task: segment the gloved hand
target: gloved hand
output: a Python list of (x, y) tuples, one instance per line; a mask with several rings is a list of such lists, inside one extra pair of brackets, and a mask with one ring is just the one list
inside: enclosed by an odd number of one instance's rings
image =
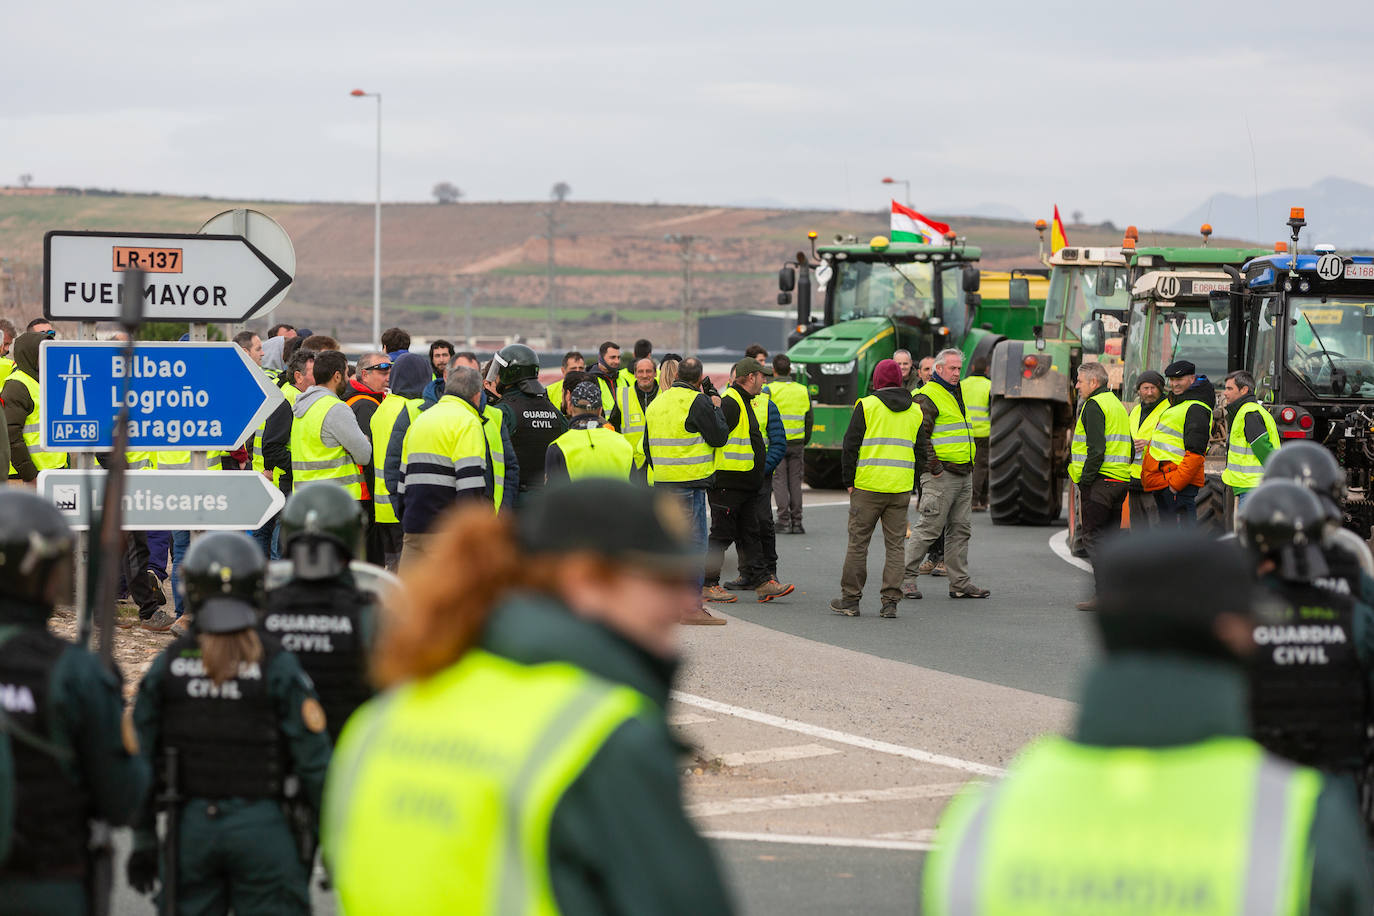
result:
[(151, 894), (155, 888), (159, 872), (158, 849), (137, 849), (131, 852), (126, 864), (126, 875), (129, 885), (140, 894), (147, 895)]

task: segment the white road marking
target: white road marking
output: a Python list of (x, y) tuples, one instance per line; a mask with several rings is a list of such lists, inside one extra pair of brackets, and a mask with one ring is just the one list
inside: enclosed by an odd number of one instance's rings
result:
[(902, 757), (926, 763), (985, 776), (1000, 776), (1005, 772), (997, 767), (890, 743), (724, 703), (706, 698), (674, 691), (671, 697), (679, 703), (803, 734), (810, 737)]
[(894, 840), (930, 843), (934, 841), (938, 833), (938, 829), (930, 828), (917, 829), (878, 834), (874, 835), (872, 839), (883, 840)]
[(901, 851), (929, 851), (935, 848), (934, 843), (857, 838), (723, 831), (710, 831), (703, 834), (707, 838), (716, 840), (774, 843), (780, 844), (862, 848)]
[(803, 509), (820, 508), (836, 506), (848, 506), (851, 504), (847, 498), (842, 500), (819, 502), (812, 502), (803, 500)]
[(723, 754), (718, 758), (724, 766), (732, 767), (811, 758), (842, 753), (838, 749), (816, 744), (803, 744), (805, 745), (786, 746)]
[(678, 727), (710, 723), (715, 721), (715, 719), (691, 713), (683, 713), (667, 717), (667, 724), (672, 727)]
[(1092, 573), (1092, 566), (1085, 560), (1073, 555), (1068, 546), (1068, 530), (1064, 529), (1051, 536), (1048, 542), (1050, 549), (1057, 555), (1066, 562), (1086, 572)]
[(949, 797), (960, 791), (965, 784), (961, 782), (902, 787), (831, 792), (803, 793), (768, 796), (744, 797), (686, 805), (687, 814), (700, 818), (851, 804), (862, 804), (932, 798)]

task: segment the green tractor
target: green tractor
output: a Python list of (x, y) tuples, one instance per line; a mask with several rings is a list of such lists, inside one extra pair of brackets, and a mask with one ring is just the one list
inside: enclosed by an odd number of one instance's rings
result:
[[(813, 404), (813, 436), (804, 453), (804, 478), (814, 488), (838, 488), (841, 476), (840, 459), (842, 440), (857, 400), (867, 395), (874, 366), (900, 349), (908, 349), (915, 361), (953, 346), (970, 355), (985, 339), (999, 336), (989, 328), (1000, 325), (1005, 333), (1028, 335), (1040, 321), (1040, 307), (1026, 295), (1014, 303), (1009, 294), (1011, 279), (999, 287), (997, 277), (979, 271), (980, 249), (948, 236), (945, 244), (894, 243), (879, 235), (865, 245), (853, 237), (815, 248), (813, 232), (811, 257), (803, 253), (779, 271), (780, 304), (789, 304), (795, 289), (798, 325), (787, 354), (807, 381)], [(823, 299), (822, 317), (817, 321), (811, 314), (812, 286)], [(987, 279), (987, 292), (1004, 297), (985, 299), (979, 292)]]

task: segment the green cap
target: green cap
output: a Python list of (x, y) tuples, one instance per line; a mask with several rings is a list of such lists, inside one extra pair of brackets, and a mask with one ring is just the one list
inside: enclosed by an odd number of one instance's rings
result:
[(702, 563), (702, 554), (691, 545), (691, 522), (680, 500), (670, 493), (610, 478), (586, 478), (545, 487), (523, 508), (517, 520), (521, 546), (532, 555), (589, 551), (629, 565), (669, 574), (689, 573)]
[(753, 357), (746, 357), (739, 360), (732, 369), (736, 378), (741, 378), (753, 372), (764, 372), (763, 366)]

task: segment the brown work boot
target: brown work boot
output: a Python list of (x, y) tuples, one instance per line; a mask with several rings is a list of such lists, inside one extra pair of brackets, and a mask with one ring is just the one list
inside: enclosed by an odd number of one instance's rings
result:
[(990, 595), (990, 591), (979, 587), (970, 582), (960, 588), (951, 587), (948, 595), (952, 598), (988, 598)]
[(945, 561), (942, 559), (935, 563), (931, 575), (939, 577), (948, 577), (948, 572), (946, 566)]
[(184, 614), (176, 618), (171, 628), (171, 632), (178, 636), (184, 636), (189, 632), (191, 619), (189, 614)]
[(736, 596), (732, 594), (724, 588), (717, 584), (703, 587), (702, 594), (702, 602), (721, 603), (732, 603), (738, 600)]
[(150, 617), (141, 619), (138, 624), (140, 628), (154, 632), (166, 632), (171, 631), (175, 623), (175, 619), (159, 608)]
[(680, 618), (680, 625), (727, 625), (727, 620), (710, 614), (704, 607), (697, 607), (683, 612)]
[(922, 599), (922, 594), (917, 584), (916, 580), (910, 580), (903, 583), (901, 587), (903, 597), (909, 599)]
[(896, 602), (884, 601), (881, 606), (880, 613), (880, 617), (888, 619), (893, 619), (897, 617), (897, 606)]
[(853, 617), (861, 616), (858, 606), (845, 604), (843, 598), (835, 598), (830, 603), (830, 607), (833, 612), (844, 616)]
[(918, 575), (924, 576), (933, 575), (936, 565), (935, 561), (929, 559), (925, 559), (918, 568)]
[(791, 584), (783, 584), (778, 582), (776, 578), (771, 578), (762, 584), (756, 587), (755, 591), (759, 602), (767, 602), (788, 595), (794, 591), (795, 586)]

